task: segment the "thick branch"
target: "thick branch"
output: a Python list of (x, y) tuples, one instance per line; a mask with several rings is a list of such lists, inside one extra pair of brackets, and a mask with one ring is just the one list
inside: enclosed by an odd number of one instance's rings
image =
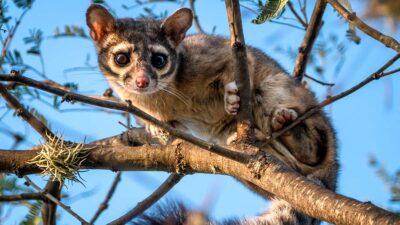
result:
[[(168, 146), (148, 145), (137, 147), (130, 147), (117, 144), (113, 146), (98, 146), (93, 148), (82, 169), (94, 169), (127, 170), (131, 171), (140, 170), (151, 170), (175, 172), (178, 167), (186, 173), (199, 173), (222, 174), (230, 175), (248, 181), (277, 196), (287, 201), (296, 208), (313, 217), (336, 224), (362, 225), (369, 224), (395, 224), (400, 223), (400, 217), (377, 207), (370, 203), (363, 203), (334, 193), (311, 182), (306, 178), (275, 160), (272, 156), (260, 157), (248, 156), (250, 164), (243, 164), (209, 152), (185, 142), (177, 141)], [(0, 161), (7, 164), (0, 163), (0, 172), (13, 172), (17, 171), (38, 172), (38, 168), (33, 168), (20, 161), (30, 157), (36, 150), (30, 151), (20, 151), (20, 157), (12, 163), (19, 166), (10, 166), (11, 162), (7, 159), (14, 156), (14, 151), (0, 151)], [(5, 168), (15, 168), (11, 171), (5, 170)]]
[(331, 4), (334, 9), (344, 18), (350, 23), (365, 33), (383, 44), (387, 47), (391, 48), (397, 52), (398, 53), (400, 53), (400, 44), (398, 41), (391, 37), (383, 34), (375, 29), (369, 26), (365, 23), (359, 18), (357, 17), (355, 12), (351, 12), (347, 11), (345, 7), (344, 7), (336, 0), (326, 0), (327, 2)]
[(313, 45), (318, 35), (320, 29), (322, 25), (322, 19), (326, 6), (326, 0), (317, 0), (311, 17), (310, 23), (307, 27), (306, 33), (304, 37), (303, 41), (298, 50), (298, 56), (297, 56), (294, 68), (292, 75), (297, 79), (295, 80), (301, 81), (303, 76), (305, 72), (308, 61), (309, 55), (313, 47)]
[[(57, 217), (56, 219), (57, 204), (55, 203), (51, 200), (47, 198), (46, 198), (42, 207), (41, 210), (43, 222), (44, 225), (55, 225)], [(59, 181), (55, 180), (53, 180), (52, 176), (51, 176), (47, 183), (45, 188), (45, 192), (49, 194), (58, 200), (60, 199), (62, 185)]]
[(64, 100), (69, 101), (78, 101), (89, 104), (101, 107), (129, 112), (162, 128), (167, 131), (172, 135), (192, 143), (205, 149), (211, 152), (222, 155), (228, 158), (243, 162), (246, 160), (246, 154), (239, 152), (233, 151), (227, 148), (215, 144), (211, 144), (207, 142), (172, 127), (166, 123), (161, 122), (138, 108), (132, 105), (119, 103), (110, 101), (105, 101), (93, 98), (68, 91), (55, 87), (47, 85), (41, 82), (22, 76), (18, 76), (0, 75), (0, 81), (12, 81), (22, 83), (63, 97)]
[(162, 197), (167, 193), (180, 181), (183, 176), (179, 174), (173, 173), (148, 197), (142, 201), (138, 203), (136, 207), (131, 210), (121, 217), (109, 223), (108, 225), (121, 225), (125, 224), (137, 216), (141, 214), (150, 207), (154, 204)]
[(249, 74), (248, 70), (246, 49), (242, 26), (239, 0), (225, 0), (230, 28), (230, 36), (233, 58), (233, 68), (236, 84), (239, 90), (240, 104), (240, 108), (237, 117), (237, 141), (240, 143), (254, 143), (254, 131), (252, 127), (253, 120), (252, 115), (251, 91)]

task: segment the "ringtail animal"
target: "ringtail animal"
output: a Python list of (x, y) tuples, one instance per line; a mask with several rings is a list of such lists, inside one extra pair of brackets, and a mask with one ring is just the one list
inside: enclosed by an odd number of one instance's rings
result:
[[(231, 48), (229, 39), (203, 34), (185, 36), (191, 26), (193, 17), (191, 9), (181, 8), (163, 21), (147, 19), (116, 19), (106, 9), (99, 5), (92, 5), (87, 10), (86, 19), (97, 50), (99, 66), (110, 85), (122, 100), (129, 100), (132, 104), (161, 121), (167, 122), (176, 128), (181, 129), (210, 142), (225, 144), (230, 137), (234, 136), (236, 125), (235, 115), (238, 111), (240, 99), (234, 80)], [(258, 49), (247, 47), (247, 61), (252, 90), (253, 115), (256, 129), (266, 136), (280, 129), (317, 104), (313, 93), (289, 76), (282, 67)], [(323, 111), (319, 111), (271, 143), (266, 145), (261, 149), (275, 156), (297, 171), (320, 183), (331, 190), (335, 190), (338, 166), (336, 155), (335, 133)], [(273, 200), (273, 205), (260, 224), (310, 224), (318, 222), (298, 212), (282, 200)], [(152, 135), (161, 136), (163, 131), (146, 122), (139, 120)], [(241, 181), (251, 187), (253, 184)], [(148, 224), (164, 224), (149, 222)]]

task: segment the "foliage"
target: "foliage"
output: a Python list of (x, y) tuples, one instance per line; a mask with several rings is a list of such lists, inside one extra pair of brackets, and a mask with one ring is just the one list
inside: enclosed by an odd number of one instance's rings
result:
[(259, 24), (261, 24), (276, 17), (281, 13), (288, 1), (289, 0), (266, 0), (265, 4), (262, 3), (262, 0), (258, 0), (257, 4), (259, 8), (259, 15), (255, 18), (257, 19), (252, 20), (252, 23)]
[[(338, 74), (346, 58), (346, 54), (349, 44), (345, 37), (357, 44), (362, 40), (357, 34), (355, 27), (350, 24), (345, 35), (331, 32), (321, 33), (309, 60), (310, 67), (318, 76), (325, 78), (327, 62), (331, 65), (335, 62), (334, 74)], [(54, 139), (54, 143), (44, 143), (42, 157), (38, 156), (36, 160), (41, 166), (51, 168), (47, 171), (62, 180), (66, 178), (75, 181), (81, 182), (77, 170), (84, 159), (85, 150), (75, 146), (69, 146), (60, 139)], [(66, 25), (56, 27), (53, 34), (44, 34), (42, 30), (34, 28), (29, 30), (28, 35), (22, 39), (29, 48), (26, 53), (36, 57), (43, 61), (41, 48), (48, 38), (89, 38), (84, 28), (77, 25)], [(24, 58), (26, 54), (18, 49), (6, 49), (4, 61), (0, 68), (0, 72), (4, 73), (12, 69), (17, 69), (22, 74), (26, 73), (33, 74), (46, 78), (44, 65), (42, 61), (42, 68), (38, 69), (31, 65), (26, 64)], [(284, 20), (283, 16), (288, 0), (247, 0), (253, 3), (258, 13), (257, 18), (251, 21), (256, 24), (260, 24), (275, 18)], [(60, 110), (61, 102), (59, 97), (53, 95), (49, 96), (38, 91), (24, 86), (17, 86), (10, 91), (20, 101), (26, 103), (36, 100), (45, 103), (56, 110)], [(168, 15), (167, 11), (157, 11), (154, 4), (162, 2), (184, 5), (188, 0), (135, 0), (133, 6), (122, 5), (122, 9), (129, 10), (140, 7), (140, 17), (144, 18), (163, 19)], [(388, 186), (391, 192), (393, 204), (400, 204), (400, 170), (392, 175), (380, 164), (376, 160), (371, 162), (371, 166), (377, 169), (378, 174)], [(8, 6), (5, 1), (1, 1), (0, 14), (0, 35), (4, 40), (15, 25), (20, 22), (17, 16), (8, 14)], [(0, 180), (0, 190), (2, 194), (14, 194), (31, 191), (31, 189), (19, 184), (16, 177), (2, 176)], [(20, 224), (41, 224), (39, 215), (42, 202), (36, 201), (32, 203), (25, 202), (21, 203), (29, 208), (29, 212)], [(279, 46), (277, 50), (294, 60), (298, 52), (297, 46)], [(14, 5), (21, 11), (29, 10), (34, 2), (33, 0), (13, 0)], [(31, 106), (26, 106), (27, 109), (49, 127), (47, 119), (35, 108)], [(75, 83), (69, 82), (62, 85), (75, 92), (79, 86)], [(343, 6), (351, 12), (352, 10), (349, 0), (340, 0)], [(109, 8), (105, 0), (94, 0), (93, 3), (102, 4)], [(9, 107), (0, 108), (0, 112), (6, 112), (10, 111)], [(54, 158), (54, 161), (43, 160), (47, 158)], [(76, 164), (69, 164), (69, 160), (73, 160)], [(79, 153), (72, 157), (72, 152)], [(59, 151), (61, 147), (64, 151)], [(369, 0), (373, 2), (377, 0)], [(59, 158), (61, 154), (63, 158)]]
[(32, 5), (34, 1), (35, 0), (13, 0), (14, 4), (18, 7), (23, 9), (30, 8)]
[[(347, 31), (346, 32), (346, 36), (355, 43), (358, 44), (361, 42), (361, 38), (356, 34), (356, 28), (353, 24), (349, 23), (349, 27)], [(350, 2), (347, 0), (341, 0), (339, 1), (349, 12), (353, 12)]]
[(59, 26), (58, 28), (57, 26), (54, 32), (54, 38), (65, 37), (74, 37), (89, 38), (85, 31), (82, 27), (74, 25), (65, 25), (63, 30), (60, 30)]
[(41, 209), (42, 204), (43, 206), (43, 202), (41, 201), (36, 201), (32, 203), (27, 205), (29, 211), (27, 215), (26, 214), (24, 218), (21, 222), (20, 225), (37, 225), (42, 224), (42, 220), (40, 215)]
[[(25, 192), (30, 192), (34, 191), (30, 188), (24, 185), (20, 184), (15, 176), (8, 176), (0, 175), (0, 195), (13, 195)], [(22, 225), (37, 225), (41, 224), (40, 209), (42, 202), (40, 201), (34, 201), (33, 203), (25, 201), (20, 202), (15, 203), (26, 207), (27, 207), (29, 211), (28, 212), (20, 223)], [(0, 204), (0, 213), (3, 206), (3, 205)]]
[(379, 162), (376, 157), (372, 155), (369, 160), (369, 165), (376, 170), (378, 177), (382, 179), (383, 183), (387, 186), (390, 192), (391, 196), (391, 202), (399, 207), (396, 212), (400, 215), (400, 170), (398, 170), (393, 174), (392, 174), (386, 169), (384, 165)]

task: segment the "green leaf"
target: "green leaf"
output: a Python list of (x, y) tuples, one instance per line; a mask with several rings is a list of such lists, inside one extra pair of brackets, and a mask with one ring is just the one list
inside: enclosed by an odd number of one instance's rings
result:
[(29, 32), (29, 36), (24, 38), (23, 39), (25, 44), (29, 44), (32, 43), (37, 46), (39, 46), (41, 43), (43, 39), (43, 32), (39, 29), (30, 29)]
[(35, 201), (33, 204), (29, 203), (28, 206), (29, 211), (28, 213), (20, 224), (21, 225), (38, 225), (42, 223), (42, 220), (40, 215), (41, 209), (41, 207), (43, 203), (42, 201)]
[(23, 9), (30, 8), (32, 5), (34, 1), (35, 0), (13, 0), (14, 4), (18, 7)]
[(40, 49), (36, 46), (34, 46), (29, 49), (27, 51), (28, 54), (39, 55), (41, 54)]
[(281, 13), (284, 8), (288, 1), (289, 0), (266, 0), (265, 6), (264, 4), (263, 6), (261, 1), (258, 1), (258, 5), (260, 6), (260, 14), (258, 15), (256, 19), (252, 20), (252, 23), (257, 24), (261, 24), (276, 17)]
[(78, 84), (76, 83), (70, 82), (66, 82), (68, 83), (64, 83), (63, 86), (64, 86), (72, 91), (76, 92), (78, 89)]
[[(360, 44), (361, 40), (361, 38), (357, 35), (356, 31), (356, 27), (350, 23), (349, 22), (349, 27), (347, 31), (346, 32), (346, 37), (350, 40), (357, 44)], [(350, 2), (347, 0), (339, 0), (339, 2), (347, 11), (352, 12), (353, 12)]]
[(85, 31), (82, 27), (74, 25), (65, 25), (63, 31), (59, 30), (61, 29), (57, 27), (54, 32), (54, 36), (55, 38), (64, 37), (76, 37), (89, 38)]
[(357, 35), (355, 27), (353, 25), (349, 24), (349, 28), (346, 32), (346, 37), (352, 41), (357, 44), (360, 44), (361, 42), (361, 38)]

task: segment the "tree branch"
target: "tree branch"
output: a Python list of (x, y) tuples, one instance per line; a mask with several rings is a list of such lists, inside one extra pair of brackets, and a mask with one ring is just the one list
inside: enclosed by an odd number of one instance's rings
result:
[(44, 200), (44, 198), (42, 194), (40, 193), (20, 193), (22, 194), (12, 195), (8, 195), (10, 196), (4, 195), (0, 196), (0, 202), (7, 202), (18, 201), (35, 200)]
[(4, 85), (0, 83), (0, 94), (4, 99), (10, 107), (14, 109), (17, 115), (24, 119), (33, 128), (46, 140), (48, 140), (48, 136), (53, 137), (54, 135), (50, 129), (49, 129), (38, 119), (22, 106), (17, 99), (12, 96), (7, 90)]
[(397, 52), (398, 53), (400, 53), (400, 45), (398, 41), (391, 37), (383, 34), (375, 29), (369, 26), (356, 16), (356, 13), (347, 11), (337, 0), (326, 0), (338, 13), (350, 23), (355, 26), (366, 34), (375, 39), (383, 44), (387, 47), (391, 48)]
[(306, 30), (308, 26), (308, 25), (301, 17), (297, 12), (294, 7), (291, 1), (290, 2), (289, 0), (287, 4), (290, 10), (296, 18), (301, 24)]
[(313, 77), (306, 74), (304, 74), (304, 78), (305, 77), (317, 83), (325, 86), (329, 86), (331, 87), (335, 85), (334, 83), (330, 83), (324, 82)]
[(105, 198), (101, 204), (91, 220), (89, 221), (90, 225), (94, 224), (94, 223), (104, 210), (108, 208), (108, 203), (113, 195), (119, 182), (120, 182), (121, 177), (121, 173), (119, 170), (116, 175), (108, 192)]
[(251, 94), (250, 79), (248, 70), (246, 49), (242, 26), (239, 0), (225, 0), (230, 28), (230, 40), (232, 48), (233, 62), (233, 70), (237, 87), (238, 87), (240, 100), (240, 108), (237, 115), (237, 139), (238, 143), (254, 143), (254, 135), (252, 111)]
[(15, 33), (17, 30), (22, 20), (28, 11), (29, 11), (30, 7), (26, 9), (25, 9), (20, 16), (16, 21), (16, 23), (14, 27), (9, 31), (8, 35), (5, 40), (3, 44), (3, 48), (1, 52), (0, 59), (0, 64), (1, 68), (4, 62), (5, 57), (10, 45)]
[(184, 175), (176, 174), (178, 173), (173, 173), (149, 196), (145, 199), (137, 204), (138, 205), (121, 217), (107, 224), (110, 225), (121, 225), (125, 224), (137, 216), (141, 214), (150, 207), (154, 204), (162, 197), (167, 193), (180, 181), (183, 176)]
[[(92, 149), (82, 169), (94, 169), (125, 170), (133, 171), (140, 170), (151, 170), (175, 172), (178, 167), (187, 174), (194, 173), (227, 174), (242, 180), (246, 180), (273, 194), (277, 197), (287, 201), (297, 209), (313, 217), (336, 224), (362, 225), (369, 224), (395, 224), (400, 223), (400, 217), (394, 214), (377, 207), (370, 203), (363, 203), (337, 194), (321, 187), (279, 162), (274, 157), (267, 155), (247, 156), (249, 163), (241, 163), (203, 150), (189, 143), (177, 140), (170, 145), (165, 146), (155, 145), (148, 145), (136, 147), (124, 146), (120, 144), (95, 146), (89, 145)], [(13, 151), (0, 151), (0, 172), (39, 172), (38, 168), (25, 164), (25, 160), (34, 155), (38, 150), (18, 151), (18, 155)]]
[(296, 79), (297, 81), (301, 81), (305, 72), (308, 61), (309, 55), (313, 47), (313, 45), (318, 35), (320, 29), (322, 25), (322, 19), (326, 6), (326, 0), (317, 0), (315, 4), (313, 12), (311, 18), (310, 23), (307, 27), (306, 33), (304, 37), (303, 41), (298, 50), (298, 54), (292, 74)]
[[(44, 225), (55, 225), (56, 223), (56, 219), (57, 204), (55, 203), (51, 200), (47, 198), (46, 198), (43, 205), (41, 209), (42, 216)], [(60, 199), (62, 184), (58, 181), (53, 179), (51, 175), (45, 187), (45, 192), (50, 194), (52, 196), (58, 200)]]
[[(48, 141), (51, 138), (55, 136), (53, 132), (44, 124), (21, 105), (18, 100), (9, 93), (4, 85), (0, 83), (0, 95), (3, 97), (10, 107), (14, 109), (18, 115), (24, 119), (33, 128), (42, 136), (42, 138)], [(42, 209), (42, 213), (43, 223), (46, 225), (50, 225), (55, 224), (56, 219), (56, 215), (57, 205), (45, 200), (45, 204), (43, 204)], [(61, 190), (61, 183), (50, 178), (46, 186), (46, 190), (51, 194), (57, 198), (61, 197), (60, 196)], [(12, 71), (13, 76), (19, 76), (18, 71)]]
[(198, 32), (202, 34), (204, 33), (204, 31), (200, 25), (195, 9), (195, 0), (189, 0), (189, 5), (193, 13), (193, 18), (194, 24)]
[(58, 205), (69, 213), (74, 217), (79, 220), (82, 224), (88, 225), (89, 223), (87, 222), (81, 217), (73, 211), (72, 211), (71, 207), (67, 206), (61, 202), (55, 197), (49, 193), (44, 190), (43, 190), (33, 182), (26, 176), (24, 176), (26, 182), (39, 192), (41, 193), (48, 199), (54, 203)]
[(205, 149), (211, 152), (222, 155), (228, 158), (239, 161), (245, 161), (247, 157), (244, 153), (237, 151), (233, 151), (227, 148), (215, 144), (211, 144), (207, 142), (172, 127), (166, 123), (161, 122), (144, 112), (138, 108), (130, 104), (123, 104), (115, 102), (109, 101), (105, 101), (78, 94), (73, 92), (68, 91), (55, 87), (46, 85), (41, 82), (22, 76), (0, 75), (0, 81), (10, 81), (22, 83), (26, 85), (40, 89), (57, 95), (62, 96), (63, 100), (70, 102), (73, 101), (78, 101), (89, 104), (101, 107), (112, 109), (120, 110), (131, 113), (141, 118), (154, 124), (167, 131), (172, 135), (192, 143)]
[(266, 141), (265, 144), (269, 144), (275, 139), (291, 129), (303, 121), (311, 116), (315, 113), (320, 109), (340, 99), (353, 93), (366, 85), (372, 81), (377, 80), (385, 76), (390, 75), (397, 72), (400, 72), (400, 70), (395, 70), (385, 73), (383, 72), (400, 58), (400, 54), (398, 54), (391, 59), (383, 66), (375, 72), (359, 83), (351, 88), (335, 96), (331, 96), (321, 102), (316, 106), (312, 108), (299, 117), (291, 123), (282, 129), (272, 134), (269, 140)]

